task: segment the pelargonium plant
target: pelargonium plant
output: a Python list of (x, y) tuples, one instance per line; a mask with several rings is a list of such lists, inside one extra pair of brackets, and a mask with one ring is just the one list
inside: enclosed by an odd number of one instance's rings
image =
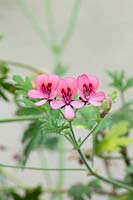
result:
[[(133, 101), (128, 99), (127, 90), (133, 87), (133, 77), (126, 78), (124, 71), (106, 72), (111, 80), (110, 86), (117, 90), (121, 100), (121, 105), (114, 111), (109, 112), (112, 106), (115, 101), (117, 96), (115, 90), (111, 95), (98, 91), (99, 81), (97, 77), (91, 75), (83, 74), (76, 77), (68, 77), (60, 78), (66, 73), (67, 69), (66, 64), (63, 63), (62, 58), (65, 48), (68, 44), (74, 30), (82, 0), (74, 0), (69, 19), (64, 32), (56, 32), (56, 26), (53, 11), (53, 6), (52, 1), (48, 0), (44, 1), (47, 26), (48, 33), (44, 31), (37, 19), (28, 7), (27, 2), (22, 0), (18, 3), (23, 12), (31, 23), (32, 27), (37, 33), (45, 47), (48, 47), (53, 59), (53, 74), (48, 75), (36, 67), (18, 62), (0, 59), (0, 98), (7, 102), (11, 99), (8, 96), (9, 93), (13, 95), (17, 110), (14, 117), (8, 118), (1, 118), (0, 123), (19, 122), (27, 121), (27, 127), (24, 131), (22, 137), (22, 152), (18, 152), (13, 155), (13, 159), (20, 162), (16, 165), (12, 165), (0, 163), (0, 200), (41, 200), (41, 194), (50, 193), (50, 200), (64, 200), (64, 194), (66, 194), (73, 200), (90, 200), (93, 194), (101, 195), (109, 197), (109, 200), (133, 200), (133, 171), (132, 158), (128, 146), (133, 143), (133, 139), (130, 135), (133, 124)], [(59, 173), (57, 179), (57, 185), (55, 186), (48, 184), (48, 188), (43, 186), (30, 187), (18, 180), (14, 173), (13, 175), (6, 171), (5, 167), (9, 168), (45, 171), (49, 176), (48, 171), (56, 171)], [(76, 183), (68, 188), (64, 188), (63, 175), (63, 171), (84, 172), (87, 177), (87, 183)], [(80, 168), (65, 168), (64, 160), (65, 158), (66, 146), (64, 143), (64, 138), (70, 143), (74, 151), (72, 156), (80, 164)], [(32, 72), (36, 77), (34, 85), (32, 83), (32, 77), (23, 78), (17, 74), (13, 77), (14, 83), (10, 82), (10, 67), (17, 67)], [(52, 167), (46, 167), (47, 160), (43, 154), (46, 150), (56, 151), (59, 157), (58, 168)], [(123, 161), (125, 166), (124, 175), (118, 179), (111, 167), (112, 160)], [(28, 167), (26, 164), (33, 150), (40, 154), (42, 167)], [(102, 175), (102, 173), (95, 161), (97, 157), (104, 165), (106, 175)], [(3, 152), (9, 148), (0, 143), (0, 151)], [(82, 129), (87, 131), (86, 135), (82, 134)], [(106, 183), (110, 185), (109, 189), (102, 183)], [(75, 134), (78, 127), (80, 134)], [(84, 149), (84, 142), (86, 142), (87, 149)], [(51, 176), (44, 178), (49, 181)], [(7, 184), (11, 181), (16, 184)], [(90, 141), (91, 145), (89, 145), (88, 140)], [(2, 38), (0, 33), (0, 40)]]
[[(13, 158), (19, 162), (19, 165), (10, 165), (0, 164), (1, 167), (20, 168), (32, 170), (56, 170), (60, 172), (59, 182), (63, 175), (62, 173), (64, 170), (77, 171), (86, 171), (89, 183), (85, 184), (81, 183), (76, 183), (66, 190), (63, 189), (63, 184), (53, 189), (45, 187), (43, 192), (42, 187), (43, 186), (34, 188), (30, 193), (33, 199), (34, 192), (38, 191), (37, 196), (38, 200), (40, 200), (39, 195), (45, 191), (54, 192), (54, 198), (59, 196), (63, 198), (62, 193), (67, 193), (72, 200), (83, 199), (90, 199), (92, 194), (96, 193), (102, 195), (102, 194), (115, 197), (117, 195), (116, 200), (126, 195), (132, 198), (132, 181), (133, 174), (131, 161), (127, 151), (127, 146), (133, 142), (132, 138), (128, 136), (130, 130), (132, 126), (132, 110), (131, 108), (132, 102), (127, 104), (122, 102), (122, 108), (118, 111), (110, 113), (110, 110), (116, 97), (116, 93), (114, 91), (111, 95), (107, 95), (102, 91), (98, 91), (99, 81), (97, 77), (95, 76), (83, 74), (76, 77), (66, 77), (62, 78), (55, 74), (38, 74), (34, 80), (28, 77), (24, 79), (20, 76), (14, 76), (13, 79), (16, 83), (12, 86), (15, 91), (14, 96), (18, 109), (14, 118), (0, 119), (0, 123), (22, 121), (31, 121), (24, 133), (22, 138), (23, 150), (20, 154), (14, 154)], [(46, 166), (39, 168), (25, 166), (28, 159), (32, 152), (42, 149), (44, 150), (48, 149), (58, 151), (62, 154), (66, 146), (60, 142), (63, 137), (71, 144), (74, 151), (70, 157), (75, 159), (86, 168), (66, 168), (62, 165), (57, 168), (46, 168)], [(110, 174), (110, 159), (116, 159), (115, 156), (112, 156), (114, 152), (120, 154), (127, 168), (126, 178), (118, 180)], [(108, 72), (113, 77), (111, 85), (112, 85), (119, 90), (123, 98), (123, 88), (128, 89), (132, 84), (131, 78), (120, 83), (120, 74)], [(108, 177), (102, 174), (95, 162), (96, 156), (104, 162)], [(20, 195), (17, 189), (12, 187), (8, 187), (11, 191), (10, 195), (14, 198), (14, 195)], [(111, 190), (106, 190), (103, 186), (102, 182), (106, 183), (110, 185)], [(91, 147), (88, 149), (84, 149), (84, 144), (88, 145), (89, 138), (91, 142)], [(28, 194), (29, 188), (25, 188), (25, 199), (29, 198)], [(75, 127), (80, 128), (80, 134), (75, 134)], [(87, 129), (87, 135), (82, 134), (82, 128)], [(120, 193), (122, 188), (127, 191), (123, 193)], [(127, 115), (129, 120), (127, 122)]]

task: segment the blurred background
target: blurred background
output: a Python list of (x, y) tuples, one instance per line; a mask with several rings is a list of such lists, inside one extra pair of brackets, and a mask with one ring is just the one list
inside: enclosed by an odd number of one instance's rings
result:
[[(83, 1), (78, 1), (77, 7), (75, 11), (76, 19), (73, 25), (72, 21), (70, 36), (64, 46), (60, 59), (62, 64), (68, 67), (67, 75), (72, 76), (76, 76), (82, 73), (86, 73), (93, 74), (99, 77), (100, 81), (100, 89), (104, 89), (106, 93), (110, 91), (107, 86), (108, 80), (105, 70), (126, 70), (127, 76), (132, 74), (133, 58), (132, 53), (133, 55), (133, 0), (100, 0), (85, 0)], [(0, 0), (0, 32), (3, 37), (0, 41), (0, 59), (10, 61), (14, 61), (29, 64), (27, 65), (35, 66), (39, 69), (49, 72), (53, 70), (57, 61), (53, 49), (57, 49), (58, 53), (58, 44), (62, 41), (68, 26), (69, 21), (75, 2), (74, 0), (69, 1), (63, 0), (50, 0), (45, 2), (44, 0), (23, 0)], [(0, 124), (0, 143), (6, 146), (8, 149), (0, 154), (0, 162), (7, 164), (14, 164), (17, 162), (12, 158), (17, 154), (21, 154), (22, 149), (21, 142), (20, 142), (23, 130), (26, 127), (27, 123), (14, 123), (10, 124)], [(44, 174), (43, 172), (14, 170), (25, 183), (31, 185), (35, 185), (42, 184), (50, 186), (57, 183), (58, 174), (55, 172), (49, 172)], [(43, 162), (44, 166), (57, 167), (57, 163), (58, 155), (55, 153), (50, 154), (49, 152), (43, 152), (43, 159), (39, 157), (39, 152), (33, 152), (28, 161), (27, 165), (32, 166), (39, 166)], [(71, 184), (77, 182), (84, 182), (89, 178), (85, 176), (85, 172), (66, 172), (64, 176), (64, 186), (67, 187)], [(15, 105), (12, 100), (8, 103), (0, 100), (0, 118), (13, 116), (15, 112)], [(65, 166), (70, 167), (78, 167), (78, 163), (74, 160), (70, 160), (71, 148), (68, 144), (64, 144), (65, 148), (69, 148), (69, 152), (65, 154)], [(11, 78), (13, 74), (20, 74), (24, 76), (30, 73), (22, 69), (13, 67), (11, 73)], [(53, 13), (53, 15), (55, 30), (49, 31), (51, 28), (48, 23), (53, 23), (49, 17), (48, 11)], [(114, 160), (113, 167), (119, 169), (124, 167), (123, 165)], [(102, 172), (105, 173), (103, 166), (98, 160), (97, 165)], [(95, 200), (105, 199), (102, 197), (94, 196)], [(49, 46), (53, 42), (55, 42), (52, 50)], [(118, 100), (114, 107), (115, 109), (119, 104), (119, 97)], [(52, 5), (52, 9), (49, 10), (49, 1)], [(128, 94), (127, 98), (131, 98), (133, 94)], [(116, 176), (121, 176), (121, 174), (116, 171)], [(89, 148), (90, 143), (87, 143), (87, 147)], [(69, 199), (67, 196), (62, 199)], [(51, 180), (46, 176), (51, 176)]]

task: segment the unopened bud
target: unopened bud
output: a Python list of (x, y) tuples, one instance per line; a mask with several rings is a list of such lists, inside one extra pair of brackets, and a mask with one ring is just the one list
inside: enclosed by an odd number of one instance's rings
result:
[(103, 103), (104, 103), (104, 107), (100, 110), (100, 114), (101, 118), (104, 118), (108, 113), (111, 108), (112, 104), (112, 102), (110, 98), (108, 97), (106, 97)]

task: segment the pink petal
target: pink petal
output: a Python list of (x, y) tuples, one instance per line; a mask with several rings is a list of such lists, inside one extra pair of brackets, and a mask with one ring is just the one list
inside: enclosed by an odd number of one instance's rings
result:
[(52, 100), (50, 103), (51, 108), (54, 109), (58, 109), (64, 106), (66, 104), (62, 101)]
[(49, 83), (52, 83), (52, 88), (54, 91), (57, 87), (59, 83), (59, 79), (60, 80), (58, 76), (54, 74), (50, 74), (52, 75), (49, 75), (48, 80)]
[(77, 80), (78, 86), (82, 94), (83, 94), (83, 86), (85, 83), (88, 87), (90, 83), (91, 84), (92, 84), (93, 89), (96, 90), (98, 88), (99, 82), (98, 78), (95, 76), (88, 75), (84, 74), (83, 74), (79, 76), (78, 76)]
[(78, 109), (79, 108), (83, 107), (84, 106), (84, 102), (80, 101), (72, 101), (71, 104), (72, 106)]
[(89, 100), (89, 103), (95, 106), (100, 106), (101, 104), (101, 102), (94, 100)]
[(68, 88), (70, 88), (72, 93), (72, 98), (73, 98), (77, 91), (78, 87), (76, 79), (71, 77), (68, 77), (64, 78), (64, 79)]
[(50, 99), (54, 99), (57, 95), (57, 90), (52, 90), (50, 95)]
[(70, 119), (74, 118), (75, 116), (75, 114), (71, 106), (70, 105), (66, 105), (65, 107), (64, 114), (65, 118)]
[(40, 106), (46, 103), (48, 101), (46, 100), (42, 100), (40, 101), (35, 103), (36, 106)]
[(99, 81), (97, 77), (95, 76), (88, 75), (89, 84), (90, 83), (91, 83), (95, 91), (97, 89), (99, 85)]
[(91, 100), (93, 98), (95, 100), (101, 101), (105, 100), (106, 97), (104, 92), (98, 92), (96, 93), (92, 94), (94, 95), (90, 95)]
[(63, 88), (66, 92), (68, 87), (69, 89), (70, 87), (72, 94), (72, 99), (75, 94), (76, 94), (77, 90), (77, 82), (75, 78), (70, 77), (66, 77), (66, 78), (60, 80), (57, 90), (58, 95), (62, 98), (62, 92), (61, 92)]
[(89, 102), (90, 103), (95, 106), (100, 106), (102, 101), (105, 99), (105, 95), (104, 92), (98, 92), (92, 95), (90, 95)]
[(35, 83), (37, 90), (40, 90), (41, 92), (42, 85), (44, 85), (42, 84), (47, 85), (48, 81), (48, 75), (44, 74), (40, 74), (42, 75), (37, 76), (37, 79), (36, 77)]
[(81, 74), (83, 75), (78, 76), (77, 80), (78, 86), (81, 92), (82, 94), (83, 92), (83, 86), (85, 83), (88, 87), (89, 83), (89, 80), (87, 75), (85, 74)]
[(62, 79), (61, 78), (59, 84), (57, 88), (57, 92), (58, 96), (62, 99), (62, 92), (61, 92), (63, 87), (64, 91), (66, 89), (66, 85), (64, 80)]
[(29, 90), (28, 93), (28, 97), (31, 98), (44, 98), (44, 94), (41, 92), (37, 90), (36, 90), (32, 89), (34, 90)]
[(52, 99), (56, 96), (57, 92), (56, 90), (60, 80), (58, 76), (54, 74), (51, 74), (50, 76), (49, 74), (48, 83), (52, 83), (51, 91), (50, 96), (51, 100)]

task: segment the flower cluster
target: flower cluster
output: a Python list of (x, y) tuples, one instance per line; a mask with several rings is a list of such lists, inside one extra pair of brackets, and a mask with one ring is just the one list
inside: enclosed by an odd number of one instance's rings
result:
[[(64, 108), (64, 114), (65, 118), (70, 119), (74, 118), (75, 117), (75, 113), (73, 109), (74, 108), (78, 109), (86, 105), (87, 104), (91, 104), (95, 106), (100, 106), (103, 100), (104, 101), (105, 100), (105, 96), (104, 92), (97, 92), (97, 91), (99, 84), (98, 78), (94, 76), (83, 74), (79, 76), (76, 78), (71, 77), (59, 78), (57, 75), (53, 74), (49, 75), (43, 74), (36, 77), (35, 83), (36, 89), (29, 90), (28, 93), (28, 97), (31, 98), (36, 98), (41, 100), (37, 102), (36, 101), (35, 105), (40, 106), (46, 103), (48, 101), (52, 109), (60, 109)], [(79, 98), (80, 99), (76, 100), (74, 98), (77, 93), (79, 89), (80, 93)]]

